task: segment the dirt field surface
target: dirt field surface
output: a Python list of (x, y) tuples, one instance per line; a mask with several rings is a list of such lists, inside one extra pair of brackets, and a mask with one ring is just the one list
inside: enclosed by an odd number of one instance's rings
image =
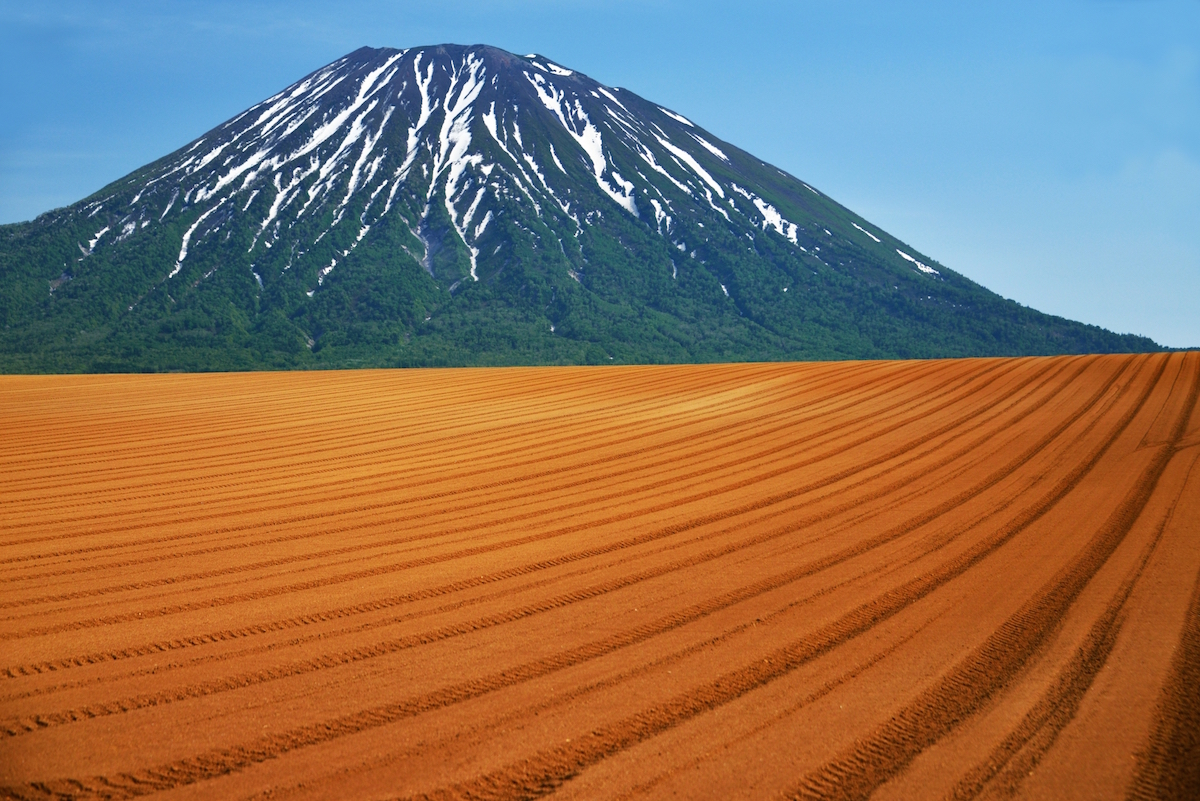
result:
[(539, 798), (1198, 798), (1200, 786), (1200, 353), (912, 362), (0, 378), (0, 798)]

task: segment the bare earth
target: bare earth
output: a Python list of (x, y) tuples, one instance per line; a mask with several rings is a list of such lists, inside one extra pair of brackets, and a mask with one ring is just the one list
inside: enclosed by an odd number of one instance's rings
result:
[(1200, 797), (1200, 353), (1123, 356), (857, 363), (0, 378), (0, 798), (533, 798), (1143, 798)]

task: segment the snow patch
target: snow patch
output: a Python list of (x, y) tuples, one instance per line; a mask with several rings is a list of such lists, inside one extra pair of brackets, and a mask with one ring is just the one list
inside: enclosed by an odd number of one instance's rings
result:
[(655, 133), (655, 137), (662, 146), (687, 165), (722, 198), (726, 197), (723, 189), (711, 175), (688, 153)]
[(192, 235), (204, 220), (222, 206), (229, 198), (224, 198), (214, 206), (202, 214), (197, 219), (188, 229), (183, 236), (181, 248), (177, 261), (174, 267), (167, 277), (168, 279), (174, 277), (180, 270), (183, 262), (187, 255), (190, 240)]
[(478, 240), (485, 230), (492, 219), (492, 211), (488, 210), (481, 221), (476, 227), (473, 233), (473, 239)]
[(628, 109), (624, 106), (618, 98), (603, 87), (598, 87), (599, 92), (605, 97), (615, 103), (628, 113)]
[(915, 265), (917, 269), (924, 273), (929, 274), (940, 275), (940, 272), (920, 262), (910, 255), (898, 249), (896, 251), (901, 257)]
[(725, 153), (698, 135), (690, 132), (688, 133), (700, 144), (716, 156), (728, 163), (729, 159)]
[(566, 175), (566, 171), (565, 168), (561, 162), (555, 151), (554, 147), (552, 143), (550, 143), (549, 147), (552, 159), (558, 168)]
[(594, 176), (598, 186), (616, 202), (636, 217), (640, 216), (635, 202), (633, 184), (622, 180), (614, 173), (617, 182), (626, 191), (620, 192), (603, 178), (608, 166), (603, 151), (603, 144), (601, 132), (590, 120), (579, 101), (575, 100), (573, 106), (566, 102), (565, 93), (548, 84), (539, 76), (524, 74), (534, 88), (544, 106), (555, 114), (564, 128), (588, 156), (592, 164)]
[(881, 243), (881, 240), (860, 226), (855, 223), (852, 223), (852, 226), (868, 236), (872, 239), (877, 243)]
[(214, 149), (202, 157), (192, 172), (198, 171), (213, 161), (226, 149), (231, 142), (227, 141)]
[(649, 199), (655, 214), (656, 225), (661, 232), (661, 224), (665, 221), (667, 230), (669, 231), (672, 219), (670, 215), (668, 215), (663, 207), (657, 199)]
[(95, 248), (101, 238), (110, 230), (110, 226), (105, 226), (104, 228), (97, 232), (89, 242), (88, 252), (91, 253)]
[[(318, 286), (322, 286), (325, 279), (333, 270), (337, 264), (337, 258), (331, 260), (331, 263), (326, 267), (321, 268), (318, 272)], [(309, 293), (311, 297), (313, 293)]]
[(171, 209), (174, 203), (178, 196), (179, 192), (178, 188), (176, 188), (173, 193), (166, 207), (160, 216), (160, 222), (164, 219), (167, 214)]
[(695, 127), (691, 121), (684, 117), (659, 106), (659, 110), (669, 117), (690, 127)]
[(793, 243), (798, 245), (798, 234), (799, 226), (785, 219), (775, 207), (757, 195), (736, 184), (731, 184), (732, 189), (737, 193), (750, 200), (756, 207), (763, 218), (762, 229), (773, 228), (780, 234)]

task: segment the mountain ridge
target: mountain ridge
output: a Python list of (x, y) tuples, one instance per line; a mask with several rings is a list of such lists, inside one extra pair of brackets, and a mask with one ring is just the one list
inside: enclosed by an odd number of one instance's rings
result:
[(995, 355), (1159, 349), (1154, 342), (1036, 313), (995, 295), (905, 244), (812, 187), (706, 131), (683, 115), (537, 55), (519, 56), (488, 46), (442, 45), (404, 50), (361, 48), (305, 77), (187, 144), (73, 205), (0, 230), (0, 321), (0, 370), (13, 371), (270, 368), (450, 364), (706, 361)]

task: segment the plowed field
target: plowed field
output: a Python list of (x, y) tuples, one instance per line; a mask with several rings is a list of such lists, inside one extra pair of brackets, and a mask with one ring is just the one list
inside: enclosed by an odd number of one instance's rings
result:
[(0, 378), (0, 798), (89, 798), (568, 798), (1196, 798), (1200, 774), (1200, 353), (1123, 356), (859, 363)]

